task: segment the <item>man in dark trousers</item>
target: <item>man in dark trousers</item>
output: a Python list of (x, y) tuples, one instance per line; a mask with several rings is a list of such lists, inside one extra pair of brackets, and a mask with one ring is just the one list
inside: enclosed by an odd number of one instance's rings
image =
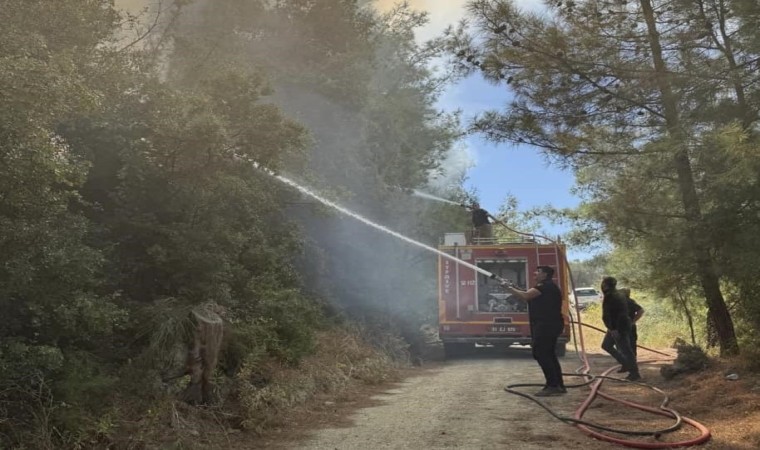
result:
[(630, 318), (632, 322), (631, 341), (631, 345), (634, 356), (637, 357), (637, 343), (638, 339), (637, 328), (637, 321), (643, 316), (645, 312), (644, 308), (638, 304), (635, 300), (630, 297), (630, 288), (622, 288), (618, 290), (623, 294), (626, 299), (628, 312)]
[(601, 289), (604, 294), (602, 309), (603, 322), (608, 329), (601, 347), (615, 358), (621, 365), (621, 371), (628, 371), (627, 381), (636, 381), (641, 379), (635, 355), (631, 347), (632, 320), (629, 315), (626, 298), (616, 289), (617, 281), (614, 277), (605, 277), (602, 282)]
[(472, 224), (474, 229), (473, 238), (492, 238), (492, 226), (489, 219), (489, 215), (487, 211), (481, 208), (478, 202), (474, 202), (471, 208), (472, 214)]
[(564, 322), (561, 309), (562, 301), (562, 294), (560, 288), (553, 282), (554, 268), (547, 266), (538, 266), (535, 273), (536, 281), (535, 287), (524, 291), (507, 284), (505, 289), (528, 303), (533, 356), (537, 361), (544, 374), (546, 382), (544, 388), (533, 395), (542, 397), (559, 395), (567, 393), (563, 380), (561, 367), (556, 352), (558, 339), (564, 328)]
[[(636, 322), (644, 315), (645, 310), (635, 300), (630, 297), (630, 289), (626, 288), (622, 288), (617, 291), (625, 298), (628, 315), (631, 321), (631, 325), (630, 342), (633, 355), (637, 358), (637, 341), (638, 339)], [(602, 343), (602, 348), (609, 353), (621, 364), (621, 368), (616, 372), (621, 373), (628, 372), (628, 369), (625, 365), (620, 352), (616, 349), (614, 340), (611, 334), (607, 332)]]

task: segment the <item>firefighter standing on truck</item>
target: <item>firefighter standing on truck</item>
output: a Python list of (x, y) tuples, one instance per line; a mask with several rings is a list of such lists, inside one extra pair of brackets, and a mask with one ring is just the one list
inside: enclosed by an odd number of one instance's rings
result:
[(548, 266), (538, 266), (535, 274), (536, 286), (525, 291), (516, 288), (509, 284), (505, 285), (506, 289), (524, 301), (529, 302), (529, 315), (533, 356), (543, 371), (546, 381), (543, 389), (533, 395), (541, 397), (561, 395), (567, 393), (563, 380), (561, 367), (556, 352), (558, 339), (564, 328), (564, 321), (562, 315), (562, 294), (560, 289), (553, 281), (554, 269)]
[(473, 238), (492, 238), (492, 226), (489, 219), (489, 215), (486, 210), (481, 208), (478, 202), (474, 202), (471, 208), (472, 214)]

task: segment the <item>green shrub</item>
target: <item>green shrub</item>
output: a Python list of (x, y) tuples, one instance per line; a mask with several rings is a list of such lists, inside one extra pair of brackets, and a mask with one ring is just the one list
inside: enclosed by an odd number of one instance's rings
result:
[(35, 448), (57, 448), (63, 443), (72, 446), (89, 436), (106, 432), (104, 419), (112, 405), (113, 392), (118, 378), (104, 371), (107, 366), (90, 354), (83, 352), (63, 352), (57, 347), (26, 344), (17, 340), (9, 340), (0, 347), (0, 384), (2, 391), (0, 402), (6, 420), (0, 423), (0, 429), (16, 443), (33, 442)]
[(320, 306), (313, 300), (294, 289), (282, 289), (268, 293), (258, 298), (254, 312), (241, 317), (240, 321), (252, 321), (272, 334), (264, 337), (268, 353), (291, 364), (295, 364), (303, 357), (314, 352), (314, 332), (323, 326), (323, 319)]
[(107, 367), (87, 353), (81, 352), (66, 353), (65, 362), (61, 371), (57, 376), (52, 385), (52, 392), (56, 407), (53, 416), (55, 427), (61, 431), (62, 435), (73, 441), (78, 441), (85, 437), (103, 433), (109, 430), (103, 428), (108, 421), (108, 413), (116, 397), (114, 393), (118, 380), (117, 376), (104, 372)]
[(264, 318), (260, 318), (249, 322), (240, 322), (226, 323), (225, 342), (219, 361), (220, 367), (225, 373), (231, 376), (235, 375), (244, 365), (255, 366), (267, 358), (269, 348), (276, 347), (277, 338), (274, 321)]

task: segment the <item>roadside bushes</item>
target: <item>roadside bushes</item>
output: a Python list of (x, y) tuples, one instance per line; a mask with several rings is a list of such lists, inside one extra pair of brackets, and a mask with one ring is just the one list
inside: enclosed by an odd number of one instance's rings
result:
[(396, 379), (398, 375), (397, 369), (404, 363), (395, 360), (387, 354), (365, 341), (362, 330), (357, 327), (344, 327), (317, 332), (315, 342), (315, 353), (305, 358), (296, 366), (286, 366), (273, 359), (246, 363), (235, 377), (235, 386), (240, 404), (242, 424), (245, 428), (260, 431), (276, 422), (284, 411), (313, 400), (321, 395), (339, 396), (353, 380), (369, 384), (375, 384)]

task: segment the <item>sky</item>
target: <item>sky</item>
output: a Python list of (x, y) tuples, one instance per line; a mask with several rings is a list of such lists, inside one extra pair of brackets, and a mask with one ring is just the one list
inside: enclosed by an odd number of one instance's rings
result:
[[(538, 149), (527, 145), (497, 144), (488, 142), (481, 137), (473, 135), (466, 138), (450, 157), (451, 163), (460, 165), (469, 163), (473, 166), (467, 171), (466, 187), (475, 189), (482, 207), (495, 215), (510, 192), (518, 199), (520, 211), (549, 204), (559, 208), (577, 206), (581, 200), (570, 192), (574, 182), (573, 172), (549, 165)], [(502, 110), (512, 97), (506, 85), (495, 86), (483, 80), (480, 74), (476, 74), (446, 89), (439, 101), (438, 107), (448, 111), (461, 110), (465, 120), (485, 111), (494, 109)], [(410, 5), (415, 9), (429, 12), (430, 23), (418, 31), (416, 37), (420, 42), (440, 34), (449, 25), (455, 24), (465, 17), (464, 6), (468, 0), (409, 0)], [(544, 9), (541, 0), (516, 0), (519, 7), (541, 13)], [(552, 236), (567, 231), (562, 227), (544, 221), (543, 229)], [(584, 259), (591, 256), (586, 252), (571, 248), (567, 250), (571, 259)], [(377, 0), (376, 5), (382, 10), (391, 7), (398, 0)]]

